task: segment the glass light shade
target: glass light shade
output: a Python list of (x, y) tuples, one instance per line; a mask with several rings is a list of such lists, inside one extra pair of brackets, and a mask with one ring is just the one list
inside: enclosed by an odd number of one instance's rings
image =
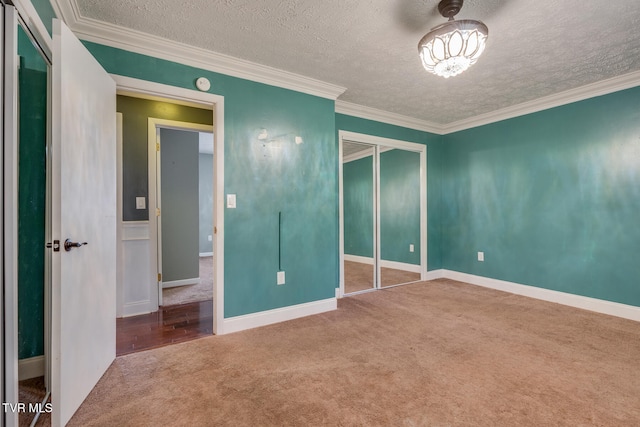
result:
[(452, 20), (434, 28), (421, 39), (418, 45), (419, 52), (424, 68), (432, 73), (446, 78), (460, 74), (476, 62), (478, 58), (483, 52), (488, 35), (488, 28), (482, 22), (473, 20)]

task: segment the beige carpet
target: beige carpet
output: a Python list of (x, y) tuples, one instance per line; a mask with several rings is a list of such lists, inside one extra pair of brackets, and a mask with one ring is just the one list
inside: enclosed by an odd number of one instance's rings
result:
[[(374, 266), (363, 263), (348, 261), (344, 261), (344, 270), (345, 294), (356, 292), (364, 290), (373, 289), (373, 284)], [(394, 269), (382, 267), (381, 270), (381, 286), (385, 287), (418, 281), (420, 280), (420, 274)]]
[(213, 299), (213, 257), (200, 257), (199, 265), (200, 283), (195, 285), (187, 285), (163, 289), (163, 306), (174, 305), (209, 300)]
[(341, 299), (336, 311), (233, 334), (210, 337), (117, 358), (71, 421), (69, 426), (219, 426), (322, 426), (640, 426), (640, 323), (446, 280), (402, 286)]

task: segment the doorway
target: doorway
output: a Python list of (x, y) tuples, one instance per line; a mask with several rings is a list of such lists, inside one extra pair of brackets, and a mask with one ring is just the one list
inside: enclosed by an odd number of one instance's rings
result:
[(426, 146), (351, 132), (339, 131), (340, 162), (340, 244), (341, 250), (340, 295), (350, 295), (425, 280), (426, 271)]
[[(216, 238), (214, 231), (216, 200), (214, 113), (210, 106), (163, 98), (119, 93), (117, 102), (122, 124), (121, 151), (121, 210), (122, 219), (120, 284), (116, 355), (121, 355), (208, 335), (214, 332), (214, 297), (217, 274), (214, 257)], [(147, 153), (146, 169), (140, 168), (139, 151)], [(204, 249), (200, 250), (200, 240), (205, 240)]]

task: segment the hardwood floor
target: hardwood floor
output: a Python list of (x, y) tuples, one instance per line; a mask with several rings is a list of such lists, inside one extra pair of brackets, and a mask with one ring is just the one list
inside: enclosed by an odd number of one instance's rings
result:
[(122, 355), (190, 340), (213, 334), (213, 300), (203, 301), (177, 305), (160, 307), (159, 311), (148, 314), (116, 319), (117, 334), (116, 339), (116, 356)]

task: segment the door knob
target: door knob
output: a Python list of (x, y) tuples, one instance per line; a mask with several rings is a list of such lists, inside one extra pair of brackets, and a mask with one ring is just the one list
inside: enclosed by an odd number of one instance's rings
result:
[(64, 245), (65, 251), (69, 251), (73, 248), (76, 247), (80, 247), (84, 245), (86, 245), (89, 243), (85, 242), (80, 243), (78, 242), (73, 242), (69, 239), (66, 239), (64, 243)]

